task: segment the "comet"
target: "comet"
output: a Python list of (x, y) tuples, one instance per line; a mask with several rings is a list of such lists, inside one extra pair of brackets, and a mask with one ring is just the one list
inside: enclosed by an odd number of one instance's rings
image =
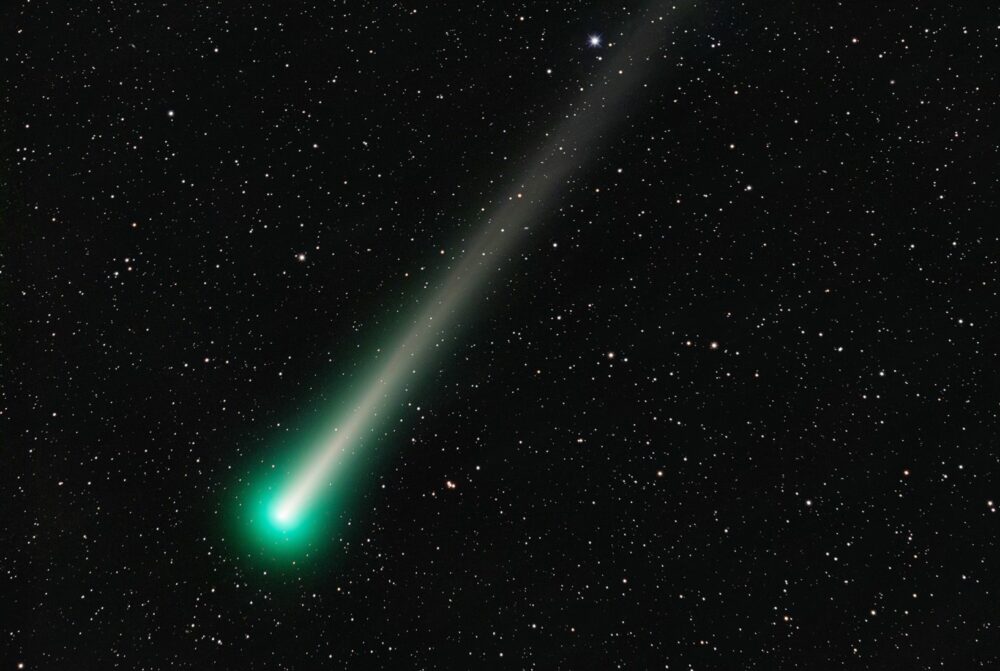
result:
[(475, 302), (483, 298), (495, 278), (514, 253), (526, 246), (534, 226), (542, 224), (568, 183), (589, 164), (613, 127), (627, 115), (631, 103), (665, 39), (666, 17), (644, 12), (625, 43), (604, 42), (599, 76), (581, 87), (580, 95), (529, 155), (519, 175), (485, 209), (480, 228), (450, 271), (442, 277), (429, 300), (425, 299), (394, 341), (383, 350), (386, 359), (376, 362), (371, 377), (355, 396), (331, 411), (336, 418), (321, 430), (297, 461), (257, 494), (256, 506), (262, 509), (248, 515), (250, 522), (282, 546), (295, 547), (314, 512), (334, 493), (345, 488), (347, 479), (378, 437), (375, 430), (386, 417), (401, 415), (404, 395), (416, 384), (418, 375), (429, 367)]

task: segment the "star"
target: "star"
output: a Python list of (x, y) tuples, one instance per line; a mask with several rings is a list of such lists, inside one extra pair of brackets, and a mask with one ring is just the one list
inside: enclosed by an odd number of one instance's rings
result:
[(593, 34), (589, 36), (588, 41), (590, 46), (595, 48), (601, 46), (602, 42), (601, 36), (597, 34)]

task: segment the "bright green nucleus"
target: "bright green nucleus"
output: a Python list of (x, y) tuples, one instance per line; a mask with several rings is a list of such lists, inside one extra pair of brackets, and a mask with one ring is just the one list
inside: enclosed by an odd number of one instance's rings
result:
[(276, 510), (283, 487), (283, 478), (271, 477), (263, 486), (251, 491), (240, 507), (244, 510), (241, 521), (248, 540), (253, 540), (263, 554), (275, 557), (298, 557), (307, 555), (316, 542), (319, 533), (329, 520), (321, 519), (331, 515), (315, 508), (299, 512), (294, 518), (280, 517)]
[[(356, 399), (365, 397), (375, 382), (370, 374), (344, 386), (337, 394), (327, 394), (312, 413), (303, 413), (291, 424), (296, 427), (262, 439), (260, 465), (245, 473), (227, 489), (231, 494), (224, 533), (238, 542), (241, 556), (274, 567), (302, 564), (347, 544), (362, 508), (357, 501), (371, 493), (378, 475), (379, 443), (386, 438), (382, 419), (386, 412), (358, 412), (373, 408), (358, 407)], [(303, 481), (308, 486), (303, 496), (295, 496), (303, 489)], [(383, 395), (380, 400), (391, 404), (390, 395)], [(336, 410), (323, 412), (325, 406)]]

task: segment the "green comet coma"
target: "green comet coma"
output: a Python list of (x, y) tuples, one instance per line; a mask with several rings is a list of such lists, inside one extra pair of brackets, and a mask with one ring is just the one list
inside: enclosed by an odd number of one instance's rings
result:
[[(235, 541), (242, 557), (277, 567), (310, 561), (347, 543), (364, 509), (358, 502), (376, 492), (385, 442), (392, 442), (385, 418), (406, 414), (403, 405), (386, 398), (393, 412), (375, 414), (350, 439), (334, 468), (326, 469), (317, 488), (290, 512), (283, 504), (301, 476), (315, 466), (316, 460), (355, 412), (351, 402), (363, 390), (373, 385), (371, 372), (359, 376), (352, 382), (342, 382), (338, 393), (325, 395), (290, 425), (302, 428), (293, 432), (284, 430), (262, 441), (256, 468), (246, 472), (228, 488), (231, 493), (225, 519), (224, 535)], [(330, 413), (328, 407), (341, 408), (340, 412)]]

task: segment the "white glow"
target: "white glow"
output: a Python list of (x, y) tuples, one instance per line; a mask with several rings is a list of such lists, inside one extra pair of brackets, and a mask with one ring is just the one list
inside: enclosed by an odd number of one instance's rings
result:
[(293, 511), (289, 505), (283, 503), (274, 513), (273, 517), (278, 524), (283, 526), (289, 523), (293, 515)]

